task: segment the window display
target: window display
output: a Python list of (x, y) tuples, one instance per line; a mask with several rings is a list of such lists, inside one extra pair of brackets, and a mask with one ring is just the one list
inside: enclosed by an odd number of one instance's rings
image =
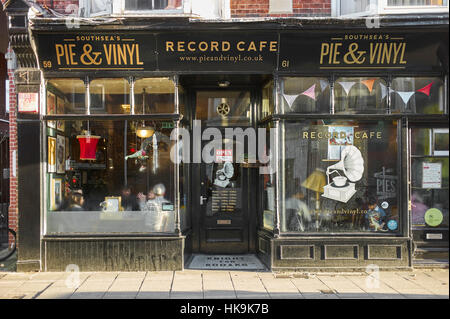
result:
[(283, 122), (284, 132), (284, 168), (282, 180), (284, 184), (283, 206), (281, 212), (281, 226), (283, 232), (367, 232), (386, 233), (399, 231), (397, 177), (397, 122), (378, 121), (378, 122), (347, 120), (314, 120), (295, 122)]
[(424, 78), (398, 77), (400, 78), (393, 78), (391, 92), (391, 110), (396, 113), (405, 112), (409, 113), (432, 114), (445, 114), (445, 108), (444, 85), (440, 78)]
[(325, 78), (317, 78), (311, 77), (299, 78), (295, 78), (286, 78), (280, 79), (280, 102), (285, 114), (286, 113), (330, 113), (330, 86), (328, 80)]
[(380, 113), (386, 113), (387, 109), (387, 103), (388, 87), (385, 80), (378, 78), (355, 78), (340, 78), (335, 81), (334, 84), (335, 113), (357, 114)]
[(49, 145), (48, 171), (47, 175), (49, 184), (48, 193), (47, 233), (124, 233), (173, 232), (175, 225), (175, 186), (175, 165), (170, 159), (170, 150), (173, 144), (169, 137), (171, 129), (162, 128), (164, 123), (145, 121), (145, 125), (153, 127), (152, 137), (141, 138), (136, 135), (140, 122), (134, 121), (91, 121), (64, 121), (65, 132), (61, 132), (51, 128), (47, 129)]

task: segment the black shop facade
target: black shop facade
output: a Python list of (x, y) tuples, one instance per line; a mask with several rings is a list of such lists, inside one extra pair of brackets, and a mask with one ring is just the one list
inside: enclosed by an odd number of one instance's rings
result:
[(36, 18), (30, 31), (39, 67), (26, 82), (18, 82), (19, 192), (19, 268), (58, 272), (74, 264), (82, 271), (103, 271), (180, 270), (188, 267), (193, 256), (254, 255), (270, 270), (366, 269), (369, 265), (383, 269), (412, 267), (416, 249), (448, 249), (448, 51), (448, 28), (418, 26), (407, 29), (383, 28), (374, 30), (330, 24), (283, 27), (276, 22), (232, 23), (233, 28), (216, 23), (166, 22), (156, 28), (141, 21), (124, 28), (113, 25), (66, 27), (63, 23), (46, 24)]

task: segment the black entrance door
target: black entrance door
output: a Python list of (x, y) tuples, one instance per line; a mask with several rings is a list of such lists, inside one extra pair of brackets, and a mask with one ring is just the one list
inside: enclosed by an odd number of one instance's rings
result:
[[(196, 91), (196, 120), (201, 120), (202, 131), (214, 129), (217, 134), (209, 139), (202, 141), (202, 155), (209, 155), (209, 159), (202, 156), (202, 162), (196, 165), (193, 177), (194, 210), (197, 217), (198, 252), (208, 254), (243, 254), (251, 251), (254, 224), (249, 213), (252, 200), (256, 203), (256, 196), (249, 197), (249, 184), (252, 172), (241, 163), (239, 159), (244, 154), (238, 154), (236, 146), (242, 142), (233, 137), (229, 138), (225, 133), (226, 129), (248, 128), (251, 122), (252, 110), (251, 95), (249, 91)], [(214, 140), (214, 146), (210, 143)]]

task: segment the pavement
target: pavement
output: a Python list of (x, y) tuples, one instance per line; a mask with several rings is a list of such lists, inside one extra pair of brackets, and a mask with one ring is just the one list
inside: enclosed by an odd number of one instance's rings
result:
[(417, 269), (412, 271), (402, 272), (392, 272), (384, 271), (371, 275), (367, 273), (274, 273), (267, 271), (239, 271), (193, 270), (154, 272), (40, 272), (32, 273), (0, 272), (0, 299), (449, 299), (449, 269)]

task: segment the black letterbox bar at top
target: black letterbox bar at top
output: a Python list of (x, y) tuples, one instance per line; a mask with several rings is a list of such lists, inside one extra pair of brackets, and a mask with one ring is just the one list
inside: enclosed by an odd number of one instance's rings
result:
[(436, 31), (393, 32), (379, 29), (329, 33), (313, 33), (285, 31), (247, 31), (243, 29), (238, 31), (212, 32), (169, 32), (156, 34), (150, 33), (107, 33), (91, 32), (59, 34), (49, 33), (36, 35), (40, 67), (45, 71), (131, 71), (137, 73), (141, 71), (176, 72), (206, 72), (210, 71), (287, 73), (298, 72), (306, 73), (331, 72), (442, 72), (444, 67), (448, 68), (448, 44), (444, 41), (448, 36), (448, 30)]

